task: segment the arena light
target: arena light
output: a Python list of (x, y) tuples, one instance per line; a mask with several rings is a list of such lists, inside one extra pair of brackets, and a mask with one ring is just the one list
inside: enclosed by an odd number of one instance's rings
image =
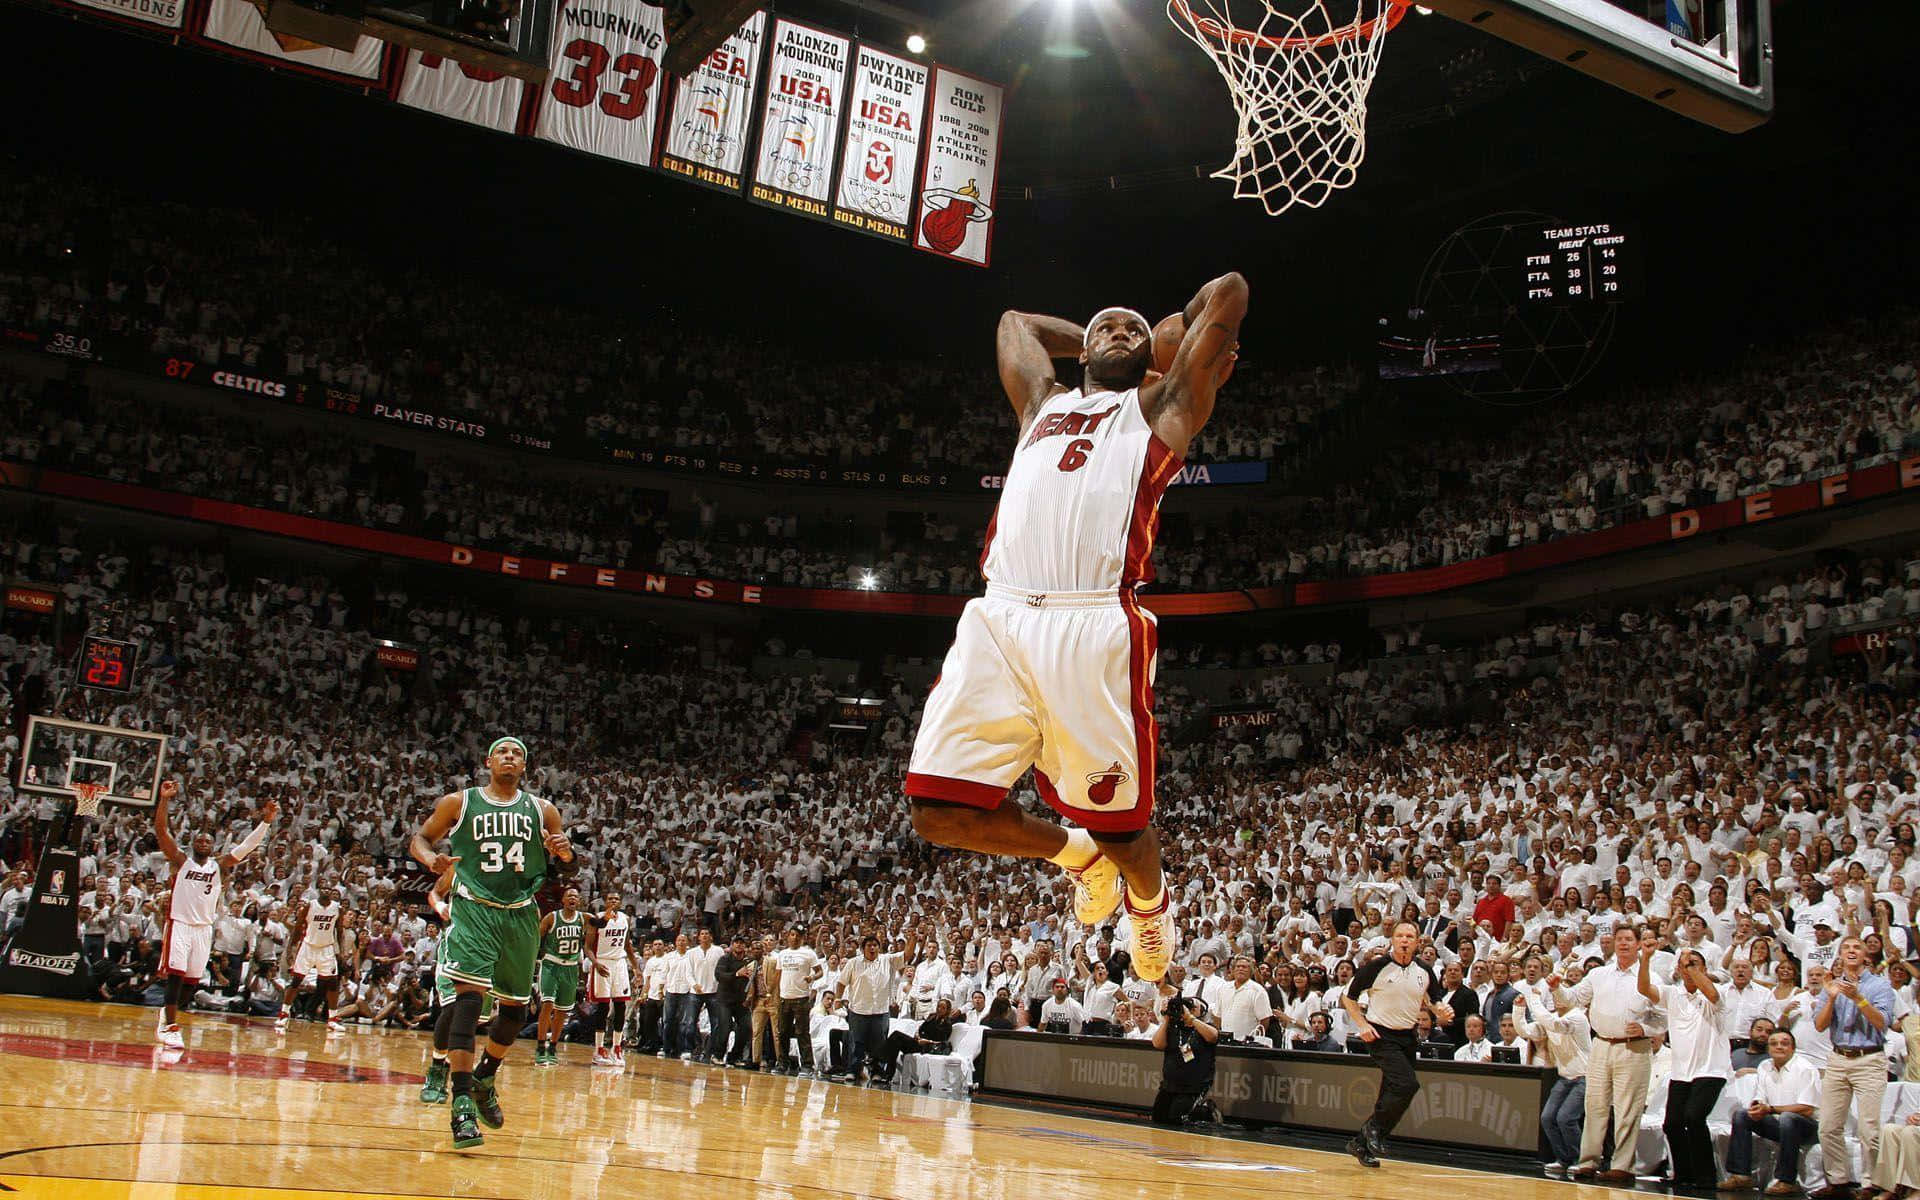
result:
[(906, 47), (909, 52), (916, 55), (924, 53), (927, 48), (927, 41), (921, 34), (915, 33), (908, 36), (906, 40)]
[(879, 581), (875, 573), (869, 570), (862, 572), (859, 581), (859, 587), (863, 590), (874, 590), (878, 587)]

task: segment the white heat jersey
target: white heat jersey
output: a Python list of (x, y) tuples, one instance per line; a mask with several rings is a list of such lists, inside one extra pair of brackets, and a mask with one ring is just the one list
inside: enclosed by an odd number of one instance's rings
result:
[(1034, 592), (1116, 592), (1152, 580), (1151, 553), (1161, 497), (1182, 463), (1154, 434), (1141, 409), (1137, 389), (1082, 395), (1078, 389), (1057, 394), (1043, 403), (1022, 432), (988, 535), (980, 567), (987, 582)]
[(169, 913), (170, 920), (186, 925), (211, 927), (219, 917), (221, 892), (223, 884), (221, 867), (217, 857), (210, 857), (203, 863), (196, 863), (190, 856), (178, 869), (174, 875)]
[(340, 902), (337, 900), (330, 905), (323, 905), (316, 901), (309, 902), (307, 912), (302, 950), (307, 950), (326, 955), (337, 953), (340, 911)]
[(598, 961), (606, 963), (625, 963), (630, 921), (625, 912), (617, 912), (607, 921), (606, 925), (598, 930), (594, 956)]

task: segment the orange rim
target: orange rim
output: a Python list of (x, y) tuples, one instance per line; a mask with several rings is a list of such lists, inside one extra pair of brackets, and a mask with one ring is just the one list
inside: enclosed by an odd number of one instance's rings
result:
[(1375, 36), (1377, 26), (1385, 22), (1384, 32), (1395, 28), (1404, 17), (1409, 4), (1393, 0), (1380, 16), (1351, 24), (1314, 37), (1274, 38), (1194, 14), (1186, 0), (1168, 0), (1169, 12), (1211, 40), (1225, 44), (1258, 46), (1269, 49), (1294, 51), (1319, 48)]

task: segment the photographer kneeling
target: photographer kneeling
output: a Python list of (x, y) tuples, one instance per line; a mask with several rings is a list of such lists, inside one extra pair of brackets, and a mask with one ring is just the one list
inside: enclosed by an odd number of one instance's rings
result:
[(1215, 1045), (1220, 1032), (1210, 1021), (1206, 1003), (1198, 998), (1175, 995), (1167, 997), (1163, 1020), (1152, 1036), (1152, 1044), (1163, 1051), (1162, 1077), (1151, 1118), (1157, 1124), (1177, 1126), (1194, 1121), (1215, 1120), (1213, 1107), (1208, 1097), (1215, 1080)]

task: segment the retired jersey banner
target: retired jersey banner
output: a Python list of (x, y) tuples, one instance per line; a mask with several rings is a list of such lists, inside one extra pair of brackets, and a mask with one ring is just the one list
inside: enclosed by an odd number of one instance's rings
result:
[(663, 9), (633, 0), (561, 0), (555, 18), (551, 72), (535, 129), (536, 135), (564, 146), (642, 166), (652, 166), (662, 84), (660, 64), (665, 44)]
[(179, 30), (183, 27), (187, 0), (66, 0), (75, 6), (126, 18), (143, 24)]
[(493, 70), (451, 60), (437, 54), (409, 48), (397, 98), (401, 104), (509, 134), (516, 130), (523, 95), (524, 81)]
[(678, 82), (664, 137), (659, 167), (694, 182), (738, 194), (743, 188), (748, 138), (764, 41), (766, 16), (758, 11), (714, 51), (691, 76)]
[(778, 17), (775, 22), (751, 197), (758, 202), (825, 220), (830, 218), (829, 204), (851, 44), (846, 37)]
[(930, 74), (926, 66), (862, 44), (855, 55), (844, 153), (838, 175), (833, 216), (840, 224), (902, 243), (907, 241)]
[(314, 74), (360, 82), (380, 80), (387, 46), (383, 41), (361, 36), (353, 51), (339, 51), (302, 38), (273, 32), (267, 28), (263, 15), (264, 1), (256, 4), (245, 0), (210, 0), (204, 27), (204, 38), (236, 49), (251, 56), (289, 64)]
[(938, 65), (934, 72), (918, 217), (914, 237), (915, 247), (982, 267), (988, 264), (994, 215), (992, 205), (996, 178), (1004, 88)]

